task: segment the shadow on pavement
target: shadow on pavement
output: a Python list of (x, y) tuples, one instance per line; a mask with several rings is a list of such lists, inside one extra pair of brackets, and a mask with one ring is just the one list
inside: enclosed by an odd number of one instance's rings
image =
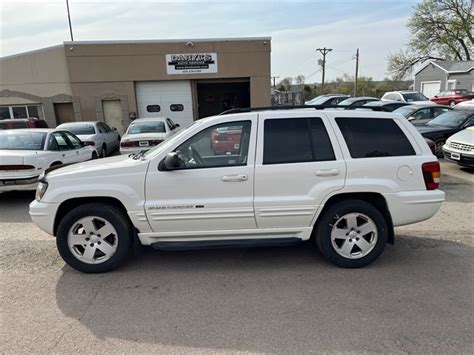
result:
[(99, 338), (114, 338), (143, 343), (155, 343), (207, 349), (288, 353), (305, 353), (317, 351), (386, 352), (441, 352), (453, 349), (468, 349), (471, 343), (472, 309), (472, 267), (473, 247), (445, 241), (399, 236), (394, 247), (389, 245), (379, 260), (368, 268), (351, 270), (337, 268), (329, 264), (306, 243), (294, 247), (274, 248), (213, 250), (185, 252), (162, 252), (147, 250), (118, 271), (99, 275), (85, 275), (65, 266), (56, 286), (57, 305), (65, 315), (79, 321)]
[(29, 204), (34, 200), (35, 196), (35, 191), (12, 191), (10, 192), (4, 192), (0, 193), (0, 223), (4, 222), (7, 223), (20, 223), (31, 222), (29, 214)]

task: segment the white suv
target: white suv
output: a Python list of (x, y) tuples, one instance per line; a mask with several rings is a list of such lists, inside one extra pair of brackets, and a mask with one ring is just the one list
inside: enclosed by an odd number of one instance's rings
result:
[(173, 136), (152, 150), (131, 156), (120, 156), (55, 169), (45, 172), (38, 187), (36, 198), (30, 205), (30, 216), (39, 227), (56, 238), (59, 253), (70, 266), (84, 272), (104, 272), (119, 266), (139, 243), (159, 249), (176, 249), (209, 247), (283, 245), (314, 239), (322, 254), (333, 263), (342, 267), (360, 267), (370, 264), (382, 253), (386, 244), (394, 242), (394, 227), (426, 220), (436, 213), (444, 200), (444, 192), (439, 190), (440, 165), (423, 138), (402, 115), (373, 111), (307, 108), (303, 109), (249, 110), (202, 119)]

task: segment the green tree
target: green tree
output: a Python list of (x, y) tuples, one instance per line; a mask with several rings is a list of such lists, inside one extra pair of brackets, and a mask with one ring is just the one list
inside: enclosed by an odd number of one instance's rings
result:
[(289, 77), (285, 77), (287, 78), (282, 79), (277, 86), (277, 89), (280, 91), (289, 91), (290, 87), (291, 86), (293, 82), (293, 78)]
[(472, 0), (424, 0), (415, 6), (414, 12), (408, 22), (411, 38), (406, 49), (388, 55), (388, 71), (395, 79), (401, 79), (411, 72), (414, 66), (429, 59), (458, 60), (471, 60), (474, 55), (474, 40), (473, 29), (474, 21)]

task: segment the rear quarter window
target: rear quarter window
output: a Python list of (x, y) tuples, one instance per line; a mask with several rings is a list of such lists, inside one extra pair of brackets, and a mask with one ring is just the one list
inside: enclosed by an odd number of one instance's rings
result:
[(365, 118), (336, 118), (336, 122), (340, 129), (345, 140), (352, 158), (365, 158), (395, 156), (408, 156), (416, 154), (410, 142), (397, 124), (391, 119)]

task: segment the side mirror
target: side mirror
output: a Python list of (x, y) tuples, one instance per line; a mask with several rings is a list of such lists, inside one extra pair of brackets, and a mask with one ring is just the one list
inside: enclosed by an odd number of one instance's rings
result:
[(112, 127), (113, 130), (116, 131), (117, 131), (117, 128), (116, 127)]
[(175, 127), (180, 127), (180, 124), (176, 123), (175, 122)]
[(160, 163), (158, 167), (159, 171), (170, 171), (178, 169), (184, 167), (184, 165), (183, 161), (179, 158), (177, 153), (175, 152), (170, 152)]
[(410, 116), (409, 118), (408, 116), (408, 121), (412, 121), (416, 119), (414, 116)]

